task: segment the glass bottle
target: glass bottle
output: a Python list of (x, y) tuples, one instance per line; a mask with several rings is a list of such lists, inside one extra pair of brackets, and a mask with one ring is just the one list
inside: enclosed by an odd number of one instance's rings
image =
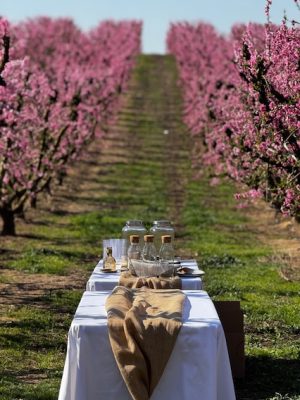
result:
[(172, 243), (172, 237), (169, 235), (164, 235), (161, 237), (161, 241), (162, 243), (159, 252), (159, 256), (160, 260), (164, 261), (168, 261), (169, 263), (173, 263), (174, 261), (174, 249)]
[(155, 247), (153, 242), (154, 240), (154, 236), (152, 235), (145, 235), (144, 238), (144, 246), (142, 252), (142, 259), (146, 261), (156, 261), (157, 259), (157, 252), (156, 247)]
[(112, 247), (107, 247), (106, 250), (106, 256), (103, 262), (103, 269), (108, 269), (114, 271), (116, 270), (116, 261), (114, 257), (112, 255)]
[(171, 224), (170, 221), (166, 220), (158, 220), (153, 222), (153, 225), (150, 229), (150, 233), (154, 235), (154, 244), (158, 252), (160, 248), (161, 244), (161, 237), (164, 235), (169, 235), (171, 236), (172, 244), (174, 241), (175, 233), (174, 229)]
[(122, 237), (127, 240), (127, 246), (126, 251), (127, 251), (130, 244), (130, 236), (133, 235), (138, 235), (139, 237), (139, 243), (143, 243), (143, 238), (147, 231), (143, 224), (144, 223), (140, 220), (131, 220), (127, 221), (125, 226), (122, 229)]
[(131, 273), (134, 273), (134, 269), (131, 262), (131, 259), (141, 259), (141, 248), (139, 242), (139, 235), (131, 235), (130, 238), (130, 245), (128, 249), (128, 268)]

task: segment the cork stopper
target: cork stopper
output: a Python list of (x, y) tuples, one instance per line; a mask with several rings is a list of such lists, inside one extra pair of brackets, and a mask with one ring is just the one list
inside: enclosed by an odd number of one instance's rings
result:
[(107, 247), (106, 250), (106, 252), (108, 256), (111, 255), (112, 255), (112, 247)]
[(172, 237), (171, 239), (171, 235), (163, 235), (161, 238), (162, 243), (171, 243)]
[(151, 242), (155, 241), (154, 240), (154, 235), (144, 235), (144, 241), (148, 243)]
[(130, 235), (130, 243), (139, 243), (139, 235)]

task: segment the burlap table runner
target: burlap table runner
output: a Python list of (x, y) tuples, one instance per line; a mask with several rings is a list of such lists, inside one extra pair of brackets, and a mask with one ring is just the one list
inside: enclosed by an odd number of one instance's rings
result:
[(133, 289), (117, 286), (108, 297), (106, 303), (106, 308), (108, 320), (109, 338), (114, 355), (122, 376), (131, 395), (134, 400), (148, 400), (160, 379), (174, 346), (182, 324), (182, 312), (185, 296), (180, 290), (156, 290), (145, 288)]
[(144, 286), (153, 289), (182, 289), (181, 281), (180, 277), (176, 276), (177, 277), (140, 277), (134, 276), (129, 272), (122, 272), (119, 279), (119, 286), (123, 286), (129, 288), (140, 288)]

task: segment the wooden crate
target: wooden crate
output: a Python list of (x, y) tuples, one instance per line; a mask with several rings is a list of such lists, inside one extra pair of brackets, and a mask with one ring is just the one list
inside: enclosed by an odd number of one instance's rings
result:
[(224, 331), (226, 339), (232, 372), (233, 378), (244, 378), (245, 374), (245, 370), (244, 333), (244, 324), (243, 313), (240, 307), (240, 301), (214, 301), (214, 304), (222, 324)]

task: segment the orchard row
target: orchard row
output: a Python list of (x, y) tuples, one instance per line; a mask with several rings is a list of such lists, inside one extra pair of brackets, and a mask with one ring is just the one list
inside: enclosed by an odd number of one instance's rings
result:
[[(113, 123), (120, 104), (119, 95), (126, 87), (136, 56), (140, 52), (141, 22), (103, 22), (94, 30), (84, 33), (69, 19), (39, 18), (13, 26), (0, 18), (0, 183), (0, 212), (3, 222), (2, 234), (15, 234), (15, 215), (23, 213), (25, 204), (29, 202), (35, 207), (37, 196), (44, 191), (50, 192), (53, 180), (62, 181), (68, 164), (80, 156), (83, 150), (94, 138), (103, 136), (109, 125)], [(226, 175), (249, 186), (249, 191), (236, 196), (243, 198), (264, 197), (284, 213), (300, 217), (300, 31), (298, 22), (285, 19), (279, 27), (269, 22), (264, 26), (255, 24), (233, 26), (230, 36), (220, 35), (211, 24), (178, 23), (171, 25), (167, 39), (168, 50), (176, 57), (184, 94), (184, 118), (196, 145), (193, 160), (201, 173), (205, 165), (213, 175), (212, 183), (216, 183), (221, 175)], [(267, 0), (266, 12), (268, 19), (271, 0)], [(294, 0), (295, 5), (300, 11), (299, 0)]]
[[(196, 153), (193, 158), (200, 171), (204, 165), (209, 166), (213, 177), (212, 183), (216, 182), (222, 174), (248, 185), (249, 191), (236, 196), (243, 198), (263, 196), (284, 213), (300, 217), (300, 31), (298, 23), (285, 18), (281, 24), (276, 26), (269, 21), (269, 10), (272, 0), (268, 0), (266, 7), (268, 22), (264, 25), (235, 25), (227, 38), (219, 34), (212, 25), (204, 23), (194, 25), (187, 23), (177, 23), (172, 25), (169, 31), (167, 40), (169, 52), (175, 55), (179, 69), (180, 79), (184, 92), (184, 110), (185, 120), (194, 138)], [(298, 0), (294, 0), (295, 10), (300, 9)]]
[(126, 86), (136, 56), (140, 51), (141, 23), (133, 21), (129, 22), (104, 22), (91, 32), (85, 33), (78, 29), (71, 20), (63, 19), (38, 18), (12, 27), (4, 19), (0, 20), (0, 39), (2, 43), (0, 54), (0, 212), (3, 222), (3, 234), (15, 234), (15, 215), (22, 213), (26, 202), (30, 202), (34, 206), (39, 193), (51, 190), (51, 182), (55, 179), (62, 180), (67, 164), (78, 157), (87, 143), (96, 137), (101, 137), (113, 121), (119, 106), (119, 96)]

